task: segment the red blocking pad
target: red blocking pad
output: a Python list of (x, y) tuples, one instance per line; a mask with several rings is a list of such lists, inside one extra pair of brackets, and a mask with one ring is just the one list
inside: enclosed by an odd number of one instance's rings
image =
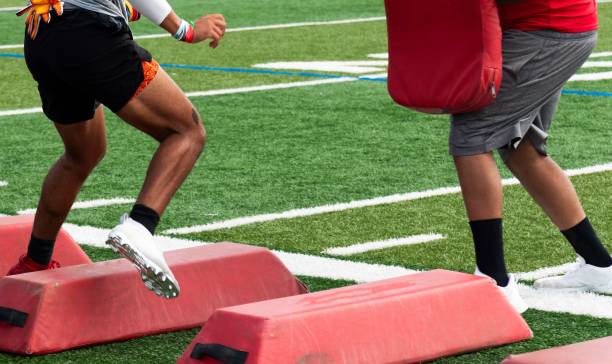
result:
[(518, 355), (512, 355), (503, 361), (502, 364), (597, 364), (612, 363), (612, 336), (595, 340), (554, 348)]
[(388, 75), (388, 86), (390, 94), (397, 103), (419, 111), (431, 113), (459, 113), (481, 109), (495, 99), (501, 85), (502, 75), (502, 32), (495, 0), (463, 0), (459, 1), (437, 0), (420, 1), (412, 0), (385, 0), (388, 29), (389, 62)]
[[(9, 270), (17, 263), (20, 256), (26, 253), (29, 241), (32, 231), (32, 227), (34, 216), (29, 215), (17, 216), (0, 217), (0, 257), (0, 277), (5, 276)], [(60, 229), (55, 245), (53, 259), (59, 261), (62, 266), (68, 266), (91, 263), (91, 261), (78, 245), (66, 231)]]
[(41, 354), (55, 352), (82, 346), (126, 339), (196, 327), (205, 323), (217, 308), (305, 293), (305, 288), (286, 268), (278, 258), (266, 249), (231, 243), (220, 243), (211, 245), (166, 252), (166, 258), (181, 286), (180, 297), (168, 300), (156, 296), (145, 287), (136, 268), (126, 259), (122, 259), (0, 278), (0, 307), (11, 308), (14, 317), (13, 324), (0, 323), (0, 351), (27, 354)]
[(414, 363), (514, 342), (530, 338), (532, 334), (526, 322), (509, 304), (491, 280), (466, 274), (440, 270), (309, 294), (226, 308), (217, 310), (177, 363), (267, 364), (271, 363), (302, 364), (350, 364)]

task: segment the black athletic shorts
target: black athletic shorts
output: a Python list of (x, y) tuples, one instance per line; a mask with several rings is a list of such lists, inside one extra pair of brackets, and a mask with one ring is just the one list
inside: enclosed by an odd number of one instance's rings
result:
[(60, 124), (69, 124), (81, 122), (93, 118), (95, 110), (101, 103), (116, 112), (126, 105), (144, 80), (142, 61), (151, 61), (151, 55), (135, 43), (128, 25), (121, 19), (81, 9), (65, 10), (63, 16), (53, 16), (49, 24), (41, 22), (38, 34), (33, 41), (26, 33), (24, 45), (25, 58), (28, 68), (37, 82), (44, 112), (49, 119)]

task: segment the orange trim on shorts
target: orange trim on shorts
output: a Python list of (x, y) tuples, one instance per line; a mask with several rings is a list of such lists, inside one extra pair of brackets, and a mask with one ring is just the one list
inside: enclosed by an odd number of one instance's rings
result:
[(143, 70), (144, 78), (136, 91), (133, 96), (133, 98), (138, 96), (150, 83), (156, 76), (160, 68), (158, 62), (153, 59), (150, 61), (142, 61), (142, 66)]

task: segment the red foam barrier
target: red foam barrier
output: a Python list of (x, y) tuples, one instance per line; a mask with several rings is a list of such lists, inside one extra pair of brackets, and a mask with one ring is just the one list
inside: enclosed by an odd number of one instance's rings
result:
[(434, 113), (459, 113), (477, 110), (491, 103), (499, 92), (502, 78), (502, 32), (495, 0), (463, 0), (459, 1), (437, 0), (418, 1), (402, 0), (385, 0), (388, 30), (389, 65), (388, 70), (388, 86), (390, 94), (397, 103), (423, 112)]
[(304, 287), (286, 268), (279, 259), (266, 249), (231, 243), (221, 243), (211, 245), (166, 252), (166, 258), (181, 286), (180, 296), (172, 301), (157, 297), (145, 287), (135, 267), (126, 260), (122, 259), (0, 278), (0, 306), (28, 315), (21, 323), (18, 316), (13, 325), (0, 323), (0, 350), (24, 354), (44, 354), (92, 344), (121, 340), (201, 326), (217, 308), (304, 293)]
[(518, 355), (512, 355), (505, 359), (501, 364), (597, 364), (612, 363), (612, 336), (603, 338), (575, 344), (559, 347)]
[(383, 281), (227, 308), (217, 310), (177, 363), (183, 364), (208, 363), (245, 364), (369, 364), (421, 362), (445, 356), (514, 342), (530, 338), (532, 334), (526, 322), (509, 304), (491, 280), (470, 275), (442, 270), (438, 270)]
[[(17, 263), (20, 256), (26, 253), (30, 237), (32, 230), (33, 216), (27, 215), (25, 216), (12, 216), (0, 218), (0, 258), (0, 277), (5, 276), (9, 270)], [(91, 263), (91, 261), (78, 245), (66, 231), (60, 230), (55, 244), (55, 248), (53, 258), (58, 261), (64, 266), (68, 266)]]

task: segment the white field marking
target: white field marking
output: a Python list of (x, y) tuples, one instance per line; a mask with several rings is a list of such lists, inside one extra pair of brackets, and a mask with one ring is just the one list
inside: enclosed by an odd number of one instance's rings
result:
[(199, 97), (247, 93), (272, 90), (295, 88), (338, 83), (348, 82), (357, 80), (357, 78), (349, 77), (344, 77), (340, 78), (334, 78), (311, 81), (307, 81), (286, 83), (282, 83), (267, 85), (249, 87), (215, 90), (196, 92), (189, 92), (185, 94), (189, 97)]
[(376, 241), (357, 244), (342, 247), (328, 248), (322, 252), (326, 254), (340, 256), (349, 256), (362, 253), (377, 250), (381, 250), (401, 246), (415, 245), (433, 241), (445, 239), (446, 235), (436, 234), (422, 234), (408, 237), (391, 239), (380, 241)]
[[(612, 56), (612, 52), (606, 51), (608, 52), (600, 52), (592, 53), (590, 56), (590, 58), (597, 58), (610, 57)], [(611, 1), (612, 3), (612, 0), (610, 0)]]
[[(72, 209), (86, 209), (99, 207), (110, 206), (135, 203), (135, 199), (129, 198), (115, 198), (111, 199), (101, 199), (85, 201), (78, 201), (73, 204)], [(18, 211), (17, 214), (22, 215), (34, 214), (36, 212), (36, 208), (32, 208)]]
[(251, 67), (258, 68), (271, 69), (294, 70), (308, 71), (331, 72), (357, 74), (361, 74), (384, 71), (388, 64), (386, 60), (370, 60), (366, 61), (324, 61), (302, 62), (276, 62), (256, 64)]
[[(189, 92), (185, 94), (190, 98), (199, 97), (215, 96), (224, 95), (248, 93), (273, 90), (296, 88), (339, 83), (354, 81), (358, 80), (357, 78), (349, 77), (343, 77), (339, 78), (334, 78), (311, 81), (307, 81), (287, 83), (280, 83), (267, 85), (248, 87), (214, 90), (194, 92)], [(42, 113), (42, 108), (38, 107), (36, 108), (21, 109), (0, 111), (0, 117), (5, 116), (21, 115), (26, 114)]]
[[(368, 18), (364, 18), (348, 19), (329, 21), (304, 22), (277, 24), (258, 26), (253, 26), (227, 29), (226, 32), (230, 33), (233, 32), (258, 31), (262, 30), (281, 29), (300, 27), (334, 25), (350, 24), (372, 22), (385, 20), (387, 17), (370, 17)], [(167, 33), (160, 33), (158, 34), (139, 35), (134, 37), (136, 40), (164, 38), (171, 36)], [(0, 45), (0, 49), (16, 49), (23, 48), (23, 44), (15, 44), (11, 45)]]
[(20, 109), (12, 110), (8, 110), (0, 111), (0, 117), (3, 116), (7, 116), (22, 115), (27, 114), (42, 113), (43, 111), (41, 107), (35, 107), (33, 108)]
[(586, 293), (576, 292), (572, 293), (549, 289), (536, 289), (532, 287), (521, 284), (519, 284), (519, 290), (522, 297), (526, 302), (530, 308), (550, 312), (562, 312), (577, 315), (586, 315), (599, 318), (612, 318), (612, 297), (603, 296), (592, 293)]
[(389, 57), (388, 53), (376, 53), (374, 54), (368, 54), (368, 58), (383, 59), (388, 59)]
[(588, 61), (586, 62), (585, 62), (582, 68), (612, 68), (612, 61)]
[(8, 182), (6, 181), (0, 181), (0, 187), (4, 187), (8, 186)]
[[(287, 267), (293, 274), (324, 278), (348, 280), (360, 282), (367, 282), (385, 279), (415, 273), (416, 271), (397, 266), (362, 263), (302, 254), (272, 251)], [(64, 224), (63, 228), (79, 243), (99, 247), (108, 248), (105, 243), (109, 230), (87, 226), (82, 226), (71, 224)], [(209, 244), (201, 241), (181, 239), (161, 236), (154, 236), (155, 244), (163, 251), (168, 251)]]
[(607, 80), (612, 79), (612, 72), (601, 72), (597, 73), (591, 73), (577, 74), (570, 78), (571, 79), (567, 82), (580, 81), (594, 81)]
[[(447, 187), (423, 191), (398, 194), (348, 202), (305, 208), (295, 209), (282, 212), (250, 216), (186, 227), (174, 228), (163, 231), (164, 234), (186, 234), (225, 229), (252, 224), (273, 221), (283, 219), (290, 219), (310, 216), (333, 212), (338, 212), (347, 210), (416, 200), (459, 193), (461, 191), (459, 186)], [(605, 164), (576, 169), (567, 170), (565, 171), (568, 176), (574, 176), (612, 171), (612, 163)], [(502, 180), (503, 186), (509, 186), (519, 184), (518, 180), (514, 178)]]
[(0, 8), (0, 12), (16, 12), (24, 8), (22, 7), (2, 7), (4, 8)]
[(564, 264), (555, 266), (540, 268), (533, 271), (529, 272), (514, 273), (515, 277), (520, 281), (533, 281), (538, 279), (561, 275), (573, 270), (578, 267), (578, 262), (572, 262)]

